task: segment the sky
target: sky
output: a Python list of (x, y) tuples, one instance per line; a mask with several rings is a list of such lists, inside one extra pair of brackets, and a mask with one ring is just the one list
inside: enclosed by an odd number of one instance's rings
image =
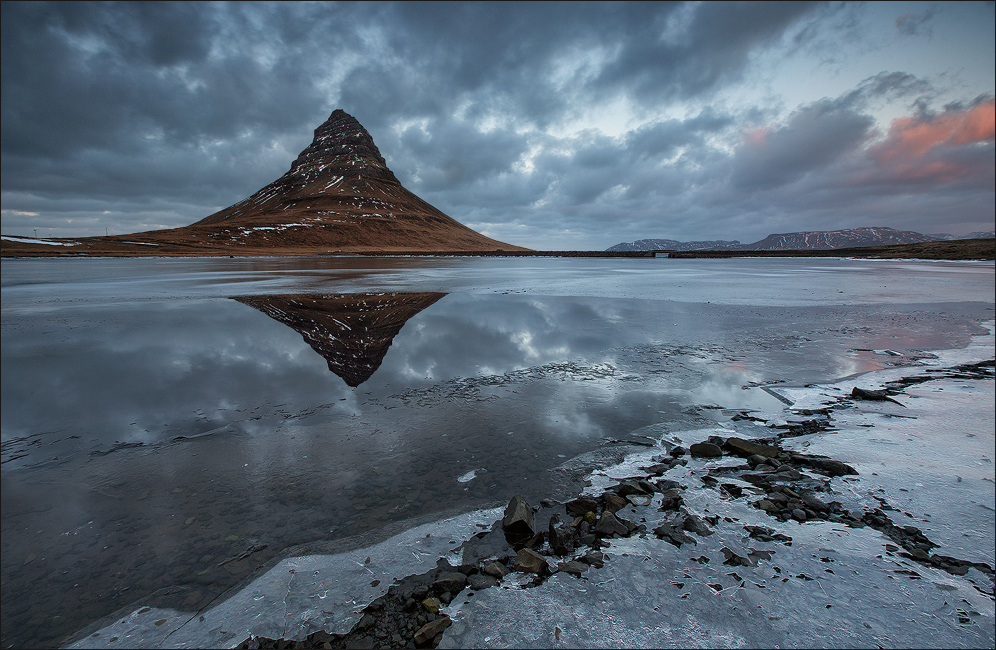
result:
[(994, 2), (776, 3), (190, 3), (3, 3), (2, 7), (0, 202), (2, 235), (66, 237), (126, 233), (187, 225), (250, 195), (283, 174), (335, 108), (344, 109), (367, 129), (402, 185), (469, 227), (507, 243), (548, 250), (596, 250), (642, 238), (757, 241), (769, 234), (872, 226), (957, 235), (994, 229), (994, 57)]

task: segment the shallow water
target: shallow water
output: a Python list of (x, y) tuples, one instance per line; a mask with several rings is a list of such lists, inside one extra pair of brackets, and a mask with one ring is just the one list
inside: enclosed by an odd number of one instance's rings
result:
[[(775, 410), (783, 405), (758, 385), (801, 385), (911, 362), (926, 351), (963, 346), (992, 313), (993, 264), (811, 260), (669, 260), (334, 258), (239, 260), (2, 260), (2, 509), (3, 645), (47, 645), (156, 591), (162, 605), (195, 612), (289, 546), (387, 530), (386, 526), (499, 504), (516, 492), (533, 499), (574, 495), (577, 480), (553, 469), (574, 456), (636, 438), (648, 424), (682, 431), (730, 417), (721, 408)], [(316, 327), (308, 340), (301, 319), (291, 324), (233, 296), (275, 298), (302, 295), (350, 297), (348, 307), (304, 317)], [(387, 329), (376, 320), (375, 294), (445, 293), (419, 309), (399, 309), (401, 325), (381, 359), (370, 350)], [(377, 367), (356, 388), (348, 385), (360, 376), (343, 369), (349, 360)], [(332, 362), (315, 341), (323, 337), (342, 353)]]

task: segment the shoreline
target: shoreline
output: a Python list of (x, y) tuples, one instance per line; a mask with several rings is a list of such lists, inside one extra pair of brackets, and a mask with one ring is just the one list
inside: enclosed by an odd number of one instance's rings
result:
[[(865, 374), (873, 379), (885, 372), (919, 379), (891, 382), (871, 401), (844, 396), (834, 405), (804, 411), (802, 419), (788, 415), (776, 426), (763, 422), (775, 436), (746, 439), (736, 435), (714, 442), (721, 452), (702, 473), (705, 456), (675, 453), (677, 445), (662, 434), (657, 448), (648, 448), (642, 455), (660, 455), (636, 469), (631, 462), (624, 481), (609, 477), (611, 468), (589, 474), (589, 479), (597, 479), (576, 500), (558, 504), (546, 502), (531, 510), (535, 535), (517, 545), (507, 543), (499, 511), (477, 511), (470, 531), (479, 530), (451, 553), (439, 553), (436, 567), (420, 573), (409, 572), (365, 606), (352, 612), (350, 628), (340, 618), (338, 632), (318, 631), (281, 637), (249, 636), (237, 647), (435, 647), (459, 647), (475, 627), (467, 613), (468, 593), (477, 605), (489, 594), (536, 594), (553, 584), (572, 580), (589, 585), (607, 565), (619, 564), (620, 556), (609, 557), (613, 549), (646, 539), (675, 550), (692, 544), (696, 553), (721, 544), (708, 538), (734, 522), (701, 512), (698, 501), (705, 492), (733, 502), (760, 489), (767, 498), (756, 499), (751, 507), (763, 520), (741, 526), (751, 544), (770, 543), (771, 549), (753, 549), (759, 553), (741, 552), (725, 538), (722, 547), (724, 569), (746, 572), (765, 566), (773, 553), (786, 551), (793, 541), (784, 539), (784, 527), (845, 526), (855, 535), (863, 529), (887, 539), (885, 556), (921, 569), (988, 581), (984, 593), (992, 602), (992, 565), (929, 552), (938, 545), (915, 526), (898, 526), (890, 520), (888, 500), (880, 500), (878, 508), (864, 510), (859, 516), (825, 494), (832, 481), (845, 481), (853, 468), (839, 461), (799, 452), (793, 443), (829, 435), (834, 409), (859, 404), (892, 406), (888, 400), (905, 394), (906, 389), (949, 377), (992, 380), (992, 360), (969, 364), (956, 364), (948, 368), (908, 366)], [(133, 635), (143, 627), (133, 614), (104, 630), (105, 634), (117, 626), (122, 641), (142, 641)], [(570, 508), (580, 499), (595, 501), (595, 521), (584, 522), (584, 515), (570, 516)], [(524, 571), (517, 565), (523, 550), (537, 551), (545, 560)], [(585, 542), (558, 558), (555, 547), (567, 539)], [(705, 594), (726, 594), (731, 586), (709, 583)], [(86, 641), (106, 646), (106, 640), (79, 637), (74, 647), (92, 647)], [(441, 613), (428, 611), (422, 601), (440, 599)], [(185, 625), (181, 625), (153, 642), (157, 646)], [(668, 521), (651, 522), (658, 507)], [(748, 412), (737, 424), (756, 424)], [(240, 586), (226, 594), (249, 592), (250, 585)], [(189, 622), (209, 611), (180, 616)], [(300, 556), (291, 555), (282, 562), (305, 562)], [(500, 520), (487, 527), (487, 512)], [(562, 520), (550, 527), (549, 520), (556, 513)], [(165, 633), (174, 623), (166, 621), (160, 631)], [(420, 644), (411, 638), (421, 630)], [(968, 612), (958, 617), (973, 620)], [(558, 632), (549, 645), (561, 639)], [(838, 380), (853, 383), (855, 378)]]
[[(346, 249), (340, 250), (316, 249), (248, 248), (241, 249), (204, 247), (163, 243), (105, 241), (101, 238), (66, 240), (49, 244), (21, 242), (6, 237), (0, 247), (0, 258), (17, 258), (161, 257), (226, 257), (243, 258), (266, 257), (561, 257), (610, 258), (726, 259), (750, 257), (837, 257), (879, 259), (916, 259), (996, 261), (996, 239), (961, 240), (820, 250), (768, 250), (670, 251), (666, 250), (636, 251), (602, 251), (462, 250)], [(65, 250), (74, 246), (87, 246), (86, 250)], [(150, 254), (149, 246), (159, 247), (154, 254)]]

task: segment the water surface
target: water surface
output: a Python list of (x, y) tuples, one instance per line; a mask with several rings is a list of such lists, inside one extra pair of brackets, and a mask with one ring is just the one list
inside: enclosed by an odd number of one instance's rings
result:
[(640, 428), (662, 424), (679, 431), (747, 409), (776, 410), (785, 406), (758, 386), (788, 386), (833, 379), (914, 360), (932, 350), (962, 346), (993, 313), (993, 264), (792, 259), (752, 260), (410, 258), (2, 260), (2, 513), (3, 645), (52, 645), (88, 624), (152, 594), (168, 605), (195, 612), (290, 546), (376, 532), (393, 525), (502, 503), (517, 492), (533, 499), (570, 496), (579, 488), (573, 475), (555, 469), (571, 457), (641, 438)]

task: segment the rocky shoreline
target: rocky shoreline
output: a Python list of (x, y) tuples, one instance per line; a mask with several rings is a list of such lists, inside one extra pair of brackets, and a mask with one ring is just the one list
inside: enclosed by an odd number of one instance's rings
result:
[[(401, 578), (363, 609), (360, 620), (344, 635), (319, 631), (297, 640), (249, 636), (237, 648), (430, 648), (438, 646), (453, 621), (441, 609), (458, 597), (514, 583), (519, 588), (536, 587), (558, 572), (584, 580), (603, 567), (608, 558), (601, 550), (611, 546), (613, 539), (651, 535), (674, 546), (703, 543), (720, 523), (720, 515), (697, 515), (685, 507), (683, 492), (695, 486), (664, 477), (666, 473), (695, 459), (729, 459), (733, 464), (713, 467), (699, 477), (700, 485), (734, 500), (746, 496), (751, 505), (779, 523), (827, 521), (850, 528), (873, 528), (889, 538), (885, 552), (957, 576), (966, 576), (973, 568), (989, 579), (982, 587), (973, 580), (974, 589), (990, 600), (995, 600), (993, 566), (930, 552), (939, 546), (913, 525), (896, 526), (886, 512), (896, 510), (878, 496), (879, 508), (856, 512), (829, 498), (832, 478), (858, 474), (849, 464), (824, 456), (800, 453), (783, 448), (785, 439), (832, 429), (832, 409), (857, 401), (890, 401), (910, 386), (936, 379), (992, 379), (996, 359), (942, 369), (932, 369), (885, 384), (879, 391), (856, 388), (826, 408), (794, 411), (797, 418), (787, 423), (761, 423), (773, 430), (769, 438), (711, 437), (685, 448), (675, 445), (633, 474), (595, 495), (583, 495), (562, 504), (544, 500), (534, 508), (519, 494), (511, 498), (501, 521), (462, 544), (462, 564), (455, 566), (442, 557), (431, 571)], [(723, 565), (752, 567), (771, 559), (772, 550), (752, 550), (746, 553), (722, 546)], [(753, 540), (791, 546), (792, 538), (769, 527), (743, 524), (744, 535)], [(958, 611), (959, 623), (969, 623), (971, 613)], [(733, 418), (759, 420), (746, 411)], [(652, 507), (657, 526), (646, 523)], [(722, 524), (741, 525), (727, 516)], [(722, 584), (708, 585), (716, 592), (723, 590)]]

